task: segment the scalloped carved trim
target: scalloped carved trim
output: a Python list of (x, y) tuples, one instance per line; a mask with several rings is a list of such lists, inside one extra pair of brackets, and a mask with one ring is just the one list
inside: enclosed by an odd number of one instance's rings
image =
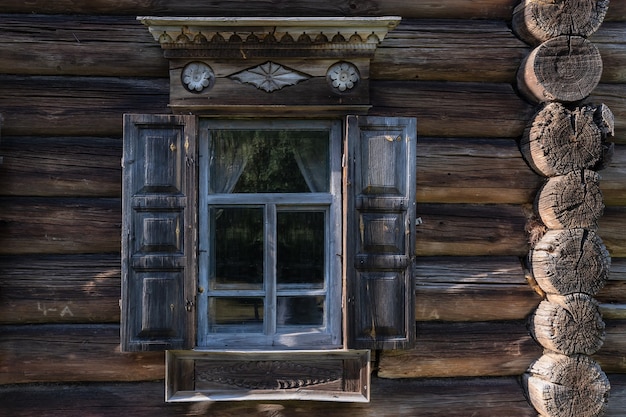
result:
[(341, 45), (348, 50), (351, 46), (361, 50), (364, 46), (373, 49), (384, 39), (388, 31), (396, 27), (400, 21), (400, 17), (365, 17), (283, 18), (221, 18), (199, 17), (140, 17), (136, 18), (147, 26), (154, 37), (164, 49), (235, 48), (254, 45), (267, 48), (296, 47), (303, 48), (324, 45), (328, 47)]

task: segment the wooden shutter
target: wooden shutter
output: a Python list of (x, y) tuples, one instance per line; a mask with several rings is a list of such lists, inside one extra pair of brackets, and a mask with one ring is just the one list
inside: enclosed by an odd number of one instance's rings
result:
[(123, 213), (122, 244), (122, 312), (121, 335), (123, 351), (151, 351), (171, 349), (192, 348), (194, 339), (196, 263), (196, 173), (195, 152), (197, 125), (195, 116), (145, 115), (124, 115), (123, 191), (122, 208)]
[(415, 204), (416, 120), (412, 118), (395, 118), (352, 116), (347, 118), (347, 179), (346, 183), (347, 209), (346, 244), (347, 318), (348, 343), (350, 348), (383, 349), (407, 348), (413, 342), (415, 331), (413, 266), (415, 246)]

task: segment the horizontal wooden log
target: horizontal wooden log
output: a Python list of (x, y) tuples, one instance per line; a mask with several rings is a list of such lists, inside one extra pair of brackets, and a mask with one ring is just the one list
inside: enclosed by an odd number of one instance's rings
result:
[(9, 76), (1, 75), (0, 80), (4, 92), (0, 99), (0, 104), (5, 122), (3, 126), (3, 136), (17, 135), (22, 136), (89, 136), (122, 137), (122, 118), (124, 113), (169, 113), (168, 104), (169, 83), (168, 79), (131, 79), (92, 77), (43, 77)]
[(612, 257), (626, 257), (626, 236), (624, 232), (626, 229), (626, 206), (614, 206), (605, 208), (604, 214), (600, 219), (598, 233), (602, 239)]
[(438, 80), (457, 81), (514, 82), (517, 69), (522, 60), (529, 53), (530, 48), (514, 36), (505, 21), (413, 20), (404, 19), (397, 28), (390, 32), (377, 50), (371, 65), (371, 78), (381, 80)]
[(604, 200), (605, 206), (626, 206), (626, 195), (624, 181), (626, 177), (626, 146), (622, 145), (615, 145), (614, 152), (608, 167), (600, 172), (601, 179), (600, 184)]
[[(18, 385), (0, 387), (0, 400), (7, 415), (18, 417), (30, 417), (44, 415), (48, 417), (65, 417), (71, 415), (90, 415), (104, 417), (114, 417), (130, 415), (134, 417), (175, 417), (209, 415), (216, 417), (248, 416), (253, 417), (315, 417), (319, 416), (340, 417), (351, 415), (366, 417), (435, 417), (439, 416), (454, 417), (490, 417), (497, 416), (536, 417), (536, 413), (524, 398), (522, 390), (516, 378), (486, 378), (403, 380), (398, 381), (373, 377), (371, 384), (371, 402), (366, 404), (334, 403), (310, 401), (295, 401), (271, 402), (245, 401), (166, 404), (163, 400), (164, 385), (162, 381), (141, 383), (57, 384)], [(621, 414), (612, 414), (612, 410), (625, 402), (626, 392), (626, 377), (610, 375), (613, 389), (606, 417), (615, 417)]]
[[(164, 378), (164, 353), (119, 354), (119, 325), (33, 325), (28, 326), (3, 326), (0, 350), (3, 360), (0, 370), (0, 384), (38, 382), (121, 381), (152, 380)], [(484, 376), (520, 375), (531, 361), (540, 356), (542, 350), (527, 333), (525, 322), (462, 323), (418, 323), (416, 348), (408, 350), (384, 351), (380, 361), (379, 376), (391, 378)], [(619, 369), (623, 356), (616, 356), (610, 363)], [(610, 347), (610, 339), (608, 335), (605, 347)]]
[(622, 134), (626, 129), (626, 84), (599, 84), (592, 92), (590, 96), (585, 101), (585, 103), (591, 103), (596, 105), (601, 103), (606, 105), (614, 113), (616, 137), (609, 139), (616, 144), (626, 144), (626, 137)]
[(4, 43), (3, 53), (0, 59), (0, 70), (4, 73), (40, 75), (69, 75), (134, 77), (168, 77), (168, 64), (159, 45), (148, 32), (147, 28), (138, 22), (134, 16), (81, 16), (55, 15), (51, 16), (33, 15), (3, 15), (0, 21), (0, 31), (9, 34), (10, 42)]
[(519, 375), (524, 372), (530, 362), (541, 354), (541, 349), (529, 335), (524, 322), (492, 322), (490, 323), (448, 323), (444, 324), (418, 323), (417, 330), (417, 338), (415, 348), (407, 350), (383, 351), (381, 355), (378, 376), (386, 378), (407, 378), (469, 376)]
[(541, 299), (527, 283), (520, 260), (516, 257), (416, 257), (416, 320), (421, 321), (478, 321), (523, 320), (537, 307)]
[[(118, 252), (120, 247), (120, 225), (121, 219), (119, 199), (67, 198), (54, 199), (21, 197), (17, 198), (0, 198), (0, 233), (5, 243), (0, 249), (0, 255), (91, 253)], [(524, 206), (499, 204), (494, 205), (418, 203), (417, 214), (423, 224), (417, 226), (416, 254), (420, 256), (477, 256), (486, 255), (525, 256), (529, 249), (525, 228), (528, 212)], [(623, 233), (625, 206), (606, 207), (604, 216), (599, 220), (599, 233), (612, 256), (626, 257), (626, 239)]]
[(535, 111), (534, 107), (518, 97), (511, 84), (423, 82), (371, 81), (371, 101), (373, 105), (370, 114), (383, 115), (388, 114), (418, 117), (418, 133), (428, 136), (475, 137), (519, 137)]
[[(4, 87), (0, 102), (4, 118), (3, 135), (47, 136), (52, 135), (121, 136), (122, 113), (168, 113), (169, 80), (165, 79), (120, 79), (97, 77), (31, 77), (2, 75), (0, 81)], [(518, 137), (534, 112), (534, 107), (520, 99), (510, 84), (468, 83), (371, 81), (371, 100), (374, 107), (370, 113), (380, 115), (407, 115), (420, 119), (419, 134), (426, 136), (491, 137)]]
[(133, 381), (163, 379), (164, 375), (164, 353), (120, 353), (119, 325), (41, 325), (37, 326), (1, 326), (0, 354), (2, 358), (0, 365), (0, 384), (31, 382), (46, 382), (65, 381), (69, 382), (86, 381)]
[[(162, 353), (119, 354), (119, 325), (31, 325), (27, 326), (0, 326), (3, 336), (0, 340), (0, 384), (40, 382), (113, 381), (132, 381), (162, 379), (164, 375), (164, 358)], [(485, 376), (519, 375), (524, 372), (530, 362), (541, 355), (541, 349), (528, 334), (525, 321), (504, 322), (460, 323), (440, 323), (432, 322), (418, 323), (416, 347), (409, 350), (383, 351), (380, 363), (379, 376), (391, 378)], [(607, 372), (626, 372), (626, 321), (607, 321), (605, 345), (594, 357)]]
[[(623, 49), (626, 45), (626, 37), (623, 36), (626, 29), (623, 23), (605, 21), (597, 32), (588, 39), (600, 50), (603, 63), (603, 70), (601, 82), (606, 83), (623, 83), (626, 75), (626, 54), (624, 54)], [(612, 2), (609, 7), (610, 11), (617, 2)]]
[(107, 0), (85, 1), (78, 3), (67, 0), (61, 0), (53, 5), (41, 0), (25, 4), (16, 0), (9, 0), (3, 9), (4, 13), (33, 13), (52, 14), (67, 13), (90, 14), (164, 15), (183, 16), (189, 15), (198, 16), (281, 16), (336, 16), (399, 15), (409, 17), (442, 18), (510, 18), (516, 1), (510, 0), (475, 0), (470, 3), (465, 0), (427, 0), (414, 4), (397, 0), (358, 2), (350, 0), (343, 0), (330, 3), (302, 0), (289, 2), (276, 7), (275, 2), (243, 1), (226, 2), (222, 1), (198, 4), (192, 0), (173, 2), (160, 1), (157, 7), (153, 1), (147, 0), (132, 2), (116, 0)]
[(11, 255), (41, 253), (88, 253), (119, 252), (121, 239), (121, 205), (119, 199), (68, 198), (58, 199), (34, 198), (6, 198), (0, 198), (0, 234), (2, 242), (0, 249), (0, 255)]
[[(120, 295), (120, 254), (102, 254), (78, 255), (0, 256), (0, 279), (3, 283), (0, 295), (0, 323), (7, 324), (44, 323), (119, 323), (120, 317), (119, 301)], [(418, 321), (475, 321), (524, 320), (537, 306), (541, 299), (526, 282), (520, 260), (515, 257), (447, 257), (418, 257), (416, 261), (416, 317)], [(603, 315), (607, 319), (626, 319), (626, 309), (622, 303), (626, 300), (626, 258), (615, 258), (612, 263), (610, 279), (597, 296)]]
[[(244, 16), (248, 15), (263, 16), (298, 16), (302, 15), (317, 16), (333, 16), (400, 15), (406, 17), (431, 18), (482, 19), (496, 18), (505, 20), (510, 18), (518, 0), (421, 0), (417, 2), (409, 2), (398, 0), (380, 0), (364, 2), (356, 2), (352, 0), (343, 0), (330, 3), (303, 0), (289, 2), (274, 8), (273, 2), (236, 0), (232, 1), (216, 1), (208, 3), (198, 3), (192, 0), (176, 1), (160, 1), (156, 6), (154, 1), (146, 0), (137, 1), (111, 0), (80, 1), (62, 0), (51, 2), (44, 0), (36, 0), (25, 3), (19, 0), (6, 0), (3, 6), (3, 13), (85, 14), (138, 15), (151, 14), (181, 16)], [(622, 21), (626, 20), (626, 5), (616, 1), (611, 3), (605, 20)]]
[(417, 215), (422, 222), (417, 226), (416, 249), (416, 254), (420, 256), (476, 256), (485, 255), (508, 256), (524, 256), (528, 251), (529, 247), (527, 243), (524, 228), (527, 212), (523, 206), (509, 205), (475, 205), (453, 204), (417, 204)]
[(605, 318), (606, 329), (606, 334), (604, 343), (602, 347), (597, 353), (593, 355), (593, 359), (597, 361), (605, 372), (609, 373), (613, 372), (622, 373), (626, 373), (626, 320), (609, 320)]
[(523, 160), (515, 140), (505, 139), (439, 138), (419, 137), (417, 147), (417, 201), (435, 203), (511, 203), (516, 204), (532, 203), (536, 192), (542, 184), (542, 178), (531, 170)]
[[(462, 203), (531, 203), (542, 179), (530, 170), (524, 162), (513, 139), (435, 138), (420, 137), (418, 142), (417, 177), (417, 200), (423, 202)], [(4, 195), (25, 196), (86, 196), (119, 197), (121, 192), (121, 139), (82, 137), (13, 137), (3, 137), (1, 150), (4, 161), (0, 166), (0, 189)], [(620, 179), (615, 171), (614, 180)], [(619, 189), (621, 182), (614, 184)], [(622, 166), (614, 166), (616, 171)]]
[[(406, 350), (384, 351), (381, 354), (378, 376), (388, 378), (406, 378), (470, 376), (517, 375), (524, 373), (530, 363), (541, 355), (543, 349), (528, 334), (525, 320), (504, 322), (437, 323), (427, 322), (417, 324), (417, 338), (415, 348)], [(622, 372), (626, 370), (625, 362), (626, 322), (622, 321), (607, 322), (607, 335), (603, 347), (593, 358), (608, 372)]]
[(121, 166), (122, 140), (118, 139), (85, 137), (6, 137), (2, 138), (1, 149), (3, 162), (0, 166), (0, 189), (3, 195), (26, 196), (105, 197), (120, 197), (121, 189)]
[[(3, 53), (0, 57), (0, 72), (16, 74), (152, 77), (168, 77), (168, 64), (161, 49), (143, 25), (139, 24), (133, 16), (78, 16), (73, 15), (4, 15), (0, 22), (0, 28), (11, 40), (3, 44)], [(463, 21), (455, 20), (409, 19), (405, 18), (397, 28), (390, 32), (378, 49), (371, 65), (371, 79), (513, 82), (520, 63), (530, 51), (530, 47), (513, 35), (504, 20), (481, 20)], [(603, 56), (602, 82), (626, 82), (624, 27), (616, 22), (602, 26), (598, 33), (591, 38)]]
[(47, 323), (120, 323), (120, 267), (121, 263), (119, 254), (80, 255), (44, 255), (0, 256), (0, 279), (3, 284), (0, 293), (0, 323), (6, 324)]
[[(169, 111), (167, 106), (169, 89), (167, 79), (127, 79), (92, 77), (32, 77), (1, 75), (0, 82), (3, 86), (3, 94), (0, 98), (0, 106), (4, 115), (3, 135), (36, 136), (65, 135), (106, 136), (117, 137), (121, 135), (122, 114), (126, 112), (141, 113), (165, 113)], [(509, 84), (400, 81), (371, 81), (372, 115), (405, 115), (419, 118), (418, 132), (423, 136), (472, 137), (496, 137), (517, 138), (521, 136), (527, 123), (535, 112), (534, 107), (520, 99)], [(606, 103), (615, 115), (617, 132), (626, 125), (626, 84), (609, 86), (600, 85), (589, 100)], [(623, 143), (624, 139), (617, 136), (616, 142)]]
[[(491, 203), (520, 204), (531, 203), (543, 180), (525, 164), (514, 140), (495, 138), (445, 138), (419, 137), (417, 148), (417, 201), (427, 203)], [(121, 192), (121, 139), (83, 137), (6, 137), (2, 138), (1, 152), (5, 162), (0, 165), (0, 189), (4, 195), (23, 196), (50, 196), (119, 197)], [(617, 145), (611, 164), (601, 172), (600, 184), (606, 205), (626, 205), (626, 197), (624, 181), (626, 177), (626, 146)]]

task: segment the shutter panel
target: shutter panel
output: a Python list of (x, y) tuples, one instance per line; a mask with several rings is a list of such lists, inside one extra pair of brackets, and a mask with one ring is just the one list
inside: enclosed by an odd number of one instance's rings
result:
[(412, 344), (415, 334), (414, 294), (415, 206), (416, 119), (410, 118), (397, 118), (350, 116), (347, 120), (347, 153), (348, 157), (346, 189), (347, 201), (346, 258), (348, 341), (350, 348), (383, 349), (407, 348)]
[(195, 116), (145, 115), (124, 115), (124, 137), (122, 209), (123, 213), (122, 242), (122, 312), (121, 335), (123, 351), (152, 351), (193, 347), (195, 314), (194, 305), (196, 274), (196, 172), (195, 153), (197, 125)]

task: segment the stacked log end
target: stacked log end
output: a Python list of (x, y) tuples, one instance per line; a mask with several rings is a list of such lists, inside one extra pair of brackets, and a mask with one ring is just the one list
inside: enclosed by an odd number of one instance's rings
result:
[(599, 83), (602, 70), (602, 61), (598, 49), (586, 38), (599, 28), (607, 11), (609, 0), (565, 0), (554, 2), (542, 0), (523, 0), (514, 10), (512, 25), (515, 34), (534, 48), (521, 64), (517, 76), (518, 90), (524, 98), (536, 104), (538, 109), (520, 141), (520, 150), (530, 167), (546, 179), (536, 195), (533, 221), (539, 220), (543, 235), (534, 241), (528, 257), (529, 271), (545, 297), (530, 317), (529, 328), (534, 338), (544, 349), (544, 355), (531, 364), (524, 376), (528, 399), (542, 417), (594, 417), (604, 414), (610, 391), (609, 379), (591, 356), (601, 348), (605, 338), (605, 327), (595, 296), (608, 279), (611, 259), (597, 231), (597, 223), (604, 210), (598, 171), (606, 166), (613, 149), (607, 138), (613, 135), (614, 124), (613, 115), (606, 105), (582, 103)]

